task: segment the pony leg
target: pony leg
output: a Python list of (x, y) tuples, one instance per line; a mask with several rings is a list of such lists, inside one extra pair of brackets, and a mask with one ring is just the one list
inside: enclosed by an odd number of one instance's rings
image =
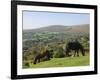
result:
[(79, 51), (77, 51), (77, 55), (79, 58)]
[(82, 55), (85, 56), (85, 52), (86, 51), (82, 50)]
[(33, 62), (35, 65), (37, 61), (37, 57), (36, 57)]
[(38, 63), (40, 63), (40, 57), (38, 60)]
[(50, 60), (50, 54), (47, 55), (47, 60)]
[(74, 53), (74, 58), (76, 55), (76, 50)]

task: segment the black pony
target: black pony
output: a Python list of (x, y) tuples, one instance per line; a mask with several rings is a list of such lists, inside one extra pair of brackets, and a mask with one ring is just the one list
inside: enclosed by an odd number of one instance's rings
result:
[(50, 60), (50, 59), (52, 55), (51, 56), (52, 50), (48, 50), (44, 51), (41, 55), (40, 53), (35, 55), (33, 63), (36, 64), (38, 62), (39, 63), (41, 59), (45, 58), (46, 60)]
[(75, 42), (69, 42), (66, 46), (66, 56), (72, 56), (68, 53), (74, 51), (74, 56), (76, 56), (76, 53), (78, 57), (79, 55), (79, 51), (81, 51), (82, 55), (85, 56), (85, 51), (83, 47), (78, 41), (73, 41)]

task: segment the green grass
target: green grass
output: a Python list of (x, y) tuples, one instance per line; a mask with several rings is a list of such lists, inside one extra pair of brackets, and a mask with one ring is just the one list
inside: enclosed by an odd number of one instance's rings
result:
[(55, 67), (66, 67), (71, 66), (69, 67), (74, 66), (84, 66), (89, 65), (89, 55), (90, 54), (86, 53), (86, 56), (79, 55), (81, 56), (77, 57), (71, 57), (57, 58), (52, 58), (52, 59), (48, 61), (44, 61), (36, 64), (31, 63), (31, 61), (28, 61), (29, 65), (28, 67), (23, 66), (23, 68), (42, 68)]

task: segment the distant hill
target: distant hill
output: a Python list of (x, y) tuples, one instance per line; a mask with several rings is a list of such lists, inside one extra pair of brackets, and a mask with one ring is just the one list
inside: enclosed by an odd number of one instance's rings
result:
[(89, 33), (90, 28), (89, 25), (90, 24), (84, 24), (86, 25), (82, 25), (72, 26), (72, 29), (71, 27), (70, 32), (77, 32), (75, 33), (79, 32), (78, 33), (82, 32)]
[(46, 31), (51, 32), (70, 32), (74, 33), (81, 32), (89, 33), (89, 24), (82, 24), (84, 25), (79, 25), (71, 26), (57, 25), (52, 25), (41, 28), (36, 29), (24, 30), (24, 32), (34, 32), (32, 33), (38, 32), (42, 32)]

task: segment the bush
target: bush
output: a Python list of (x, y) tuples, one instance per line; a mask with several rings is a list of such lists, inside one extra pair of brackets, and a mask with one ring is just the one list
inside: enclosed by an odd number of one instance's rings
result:
[(27, 62), (25, 62), (24, 65), (25, 68), (30, 67), (29, 63)]
[(56, 58), (60, 58), (65, 57), (63, 50), (63, 48), (58, 48), (54, 53), (53, 57)]

